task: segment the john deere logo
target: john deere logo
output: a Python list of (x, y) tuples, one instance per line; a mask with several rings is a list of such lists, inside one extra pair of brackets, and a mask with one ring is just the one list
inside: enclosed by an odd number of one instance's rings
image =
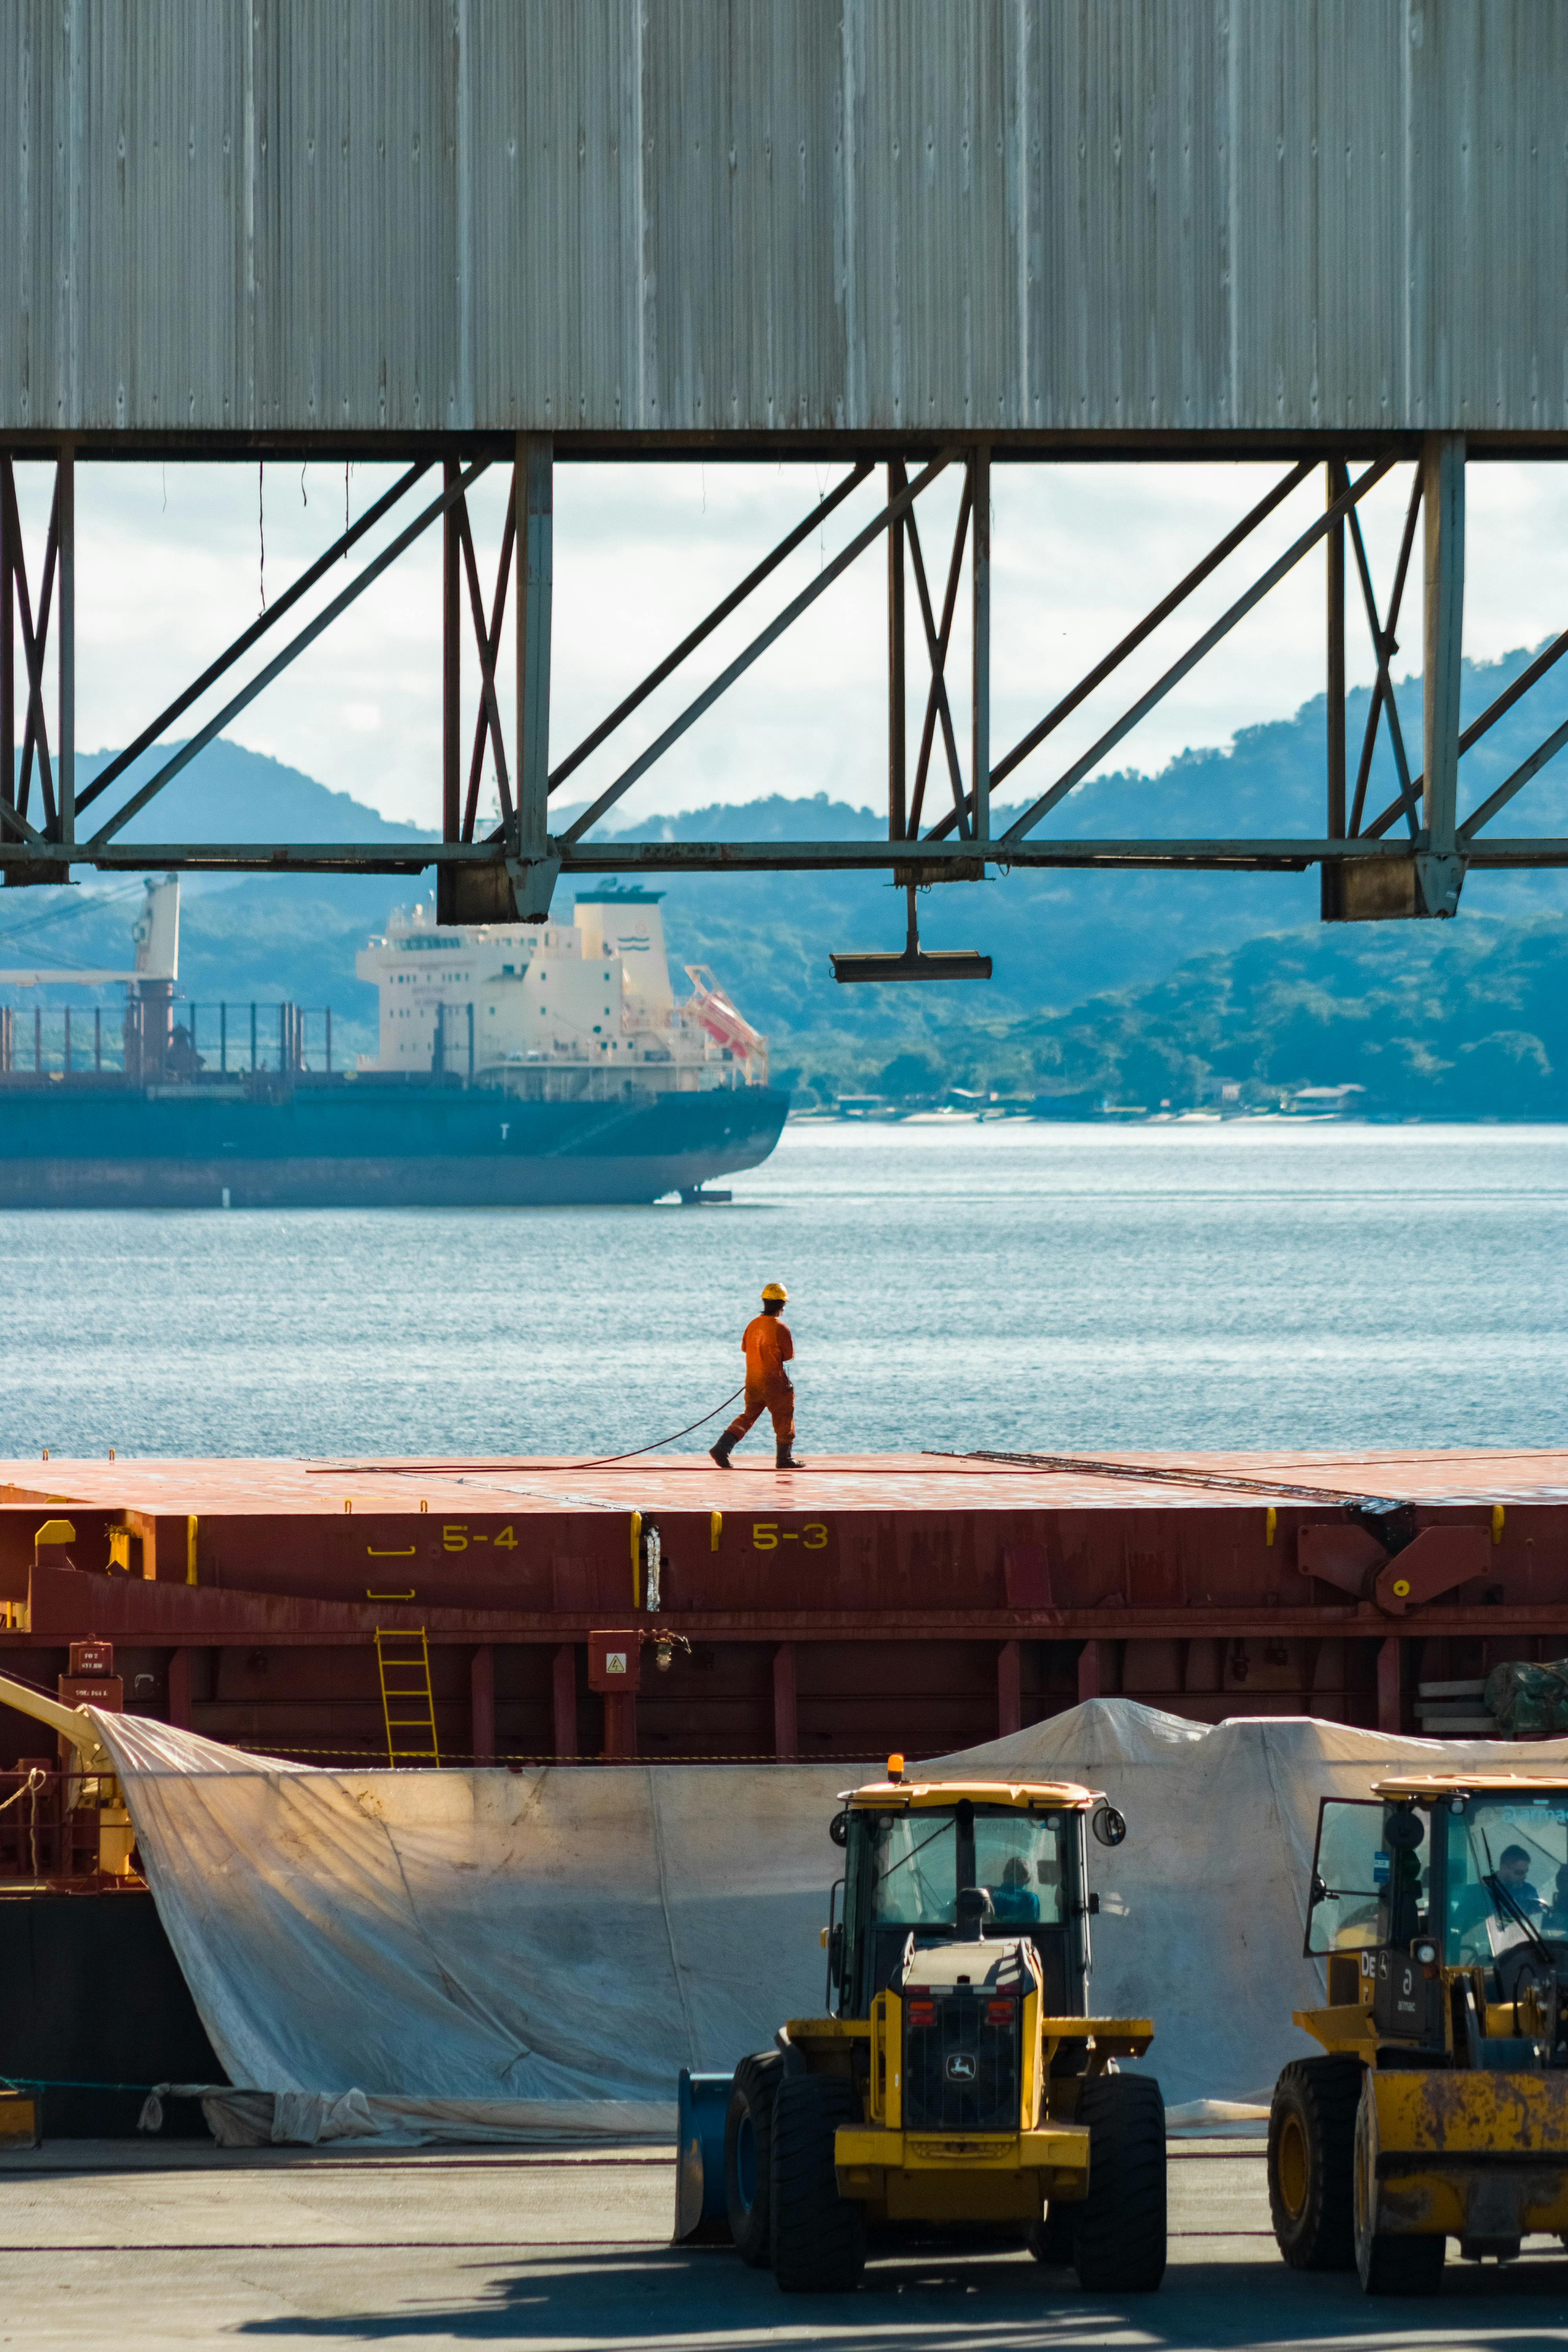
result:
[(945, 2062), (945, 2076), (948, 2082), (956, 2084), (969, 2084), (975, 2080), (977, 2070), (976, 2059), (972, 2053), (960, 2052), (948, 2054)]

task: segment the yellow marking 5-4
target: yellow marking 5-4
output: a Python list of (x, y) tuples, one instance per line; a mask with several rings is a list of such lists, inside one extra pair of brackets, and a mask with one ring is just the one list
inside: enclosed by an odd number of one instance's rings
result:
[(772, 1550), (783, 1543), (800, 1542), (805, 1549), (816, 1550), (825, 1548), (828, 1541), (828, 1528), (824, 1523), (809, 1523), (800, 1530), (782, 1528), (776, 1522), (757, 1522), (752, 1527), (753, 1548), (761, 1550)]
[(443, 1527), (443, 1549), (449, 1552), (461, 1552), (472, 1544), (491, 1543), (497, 1549), (512, 1549), (517, 1548), (518, 1538), (514, 1528), (509, 1524), (493, 1537), (486, 1532), (471, 1530), (468, 1523), (445, 1523)]

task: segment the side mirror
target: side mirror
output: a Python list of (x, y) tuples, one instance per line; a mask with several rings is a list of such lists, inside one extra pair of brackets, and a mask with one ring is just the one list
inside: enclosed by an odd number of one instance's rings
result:
[(1091, 1819), (1091, 1827), (1097, 1841), (1108, 1848), (1117, 1848), (1126, 1838), (1127, 1825), (1124, 1818), (1118, 1810), (1107, 1802), (1097, 1808)]
[(841, 1985), (843, 1969), (844, 1928), (841, 1921), (833, 1925), (828, 1938), (829, 1958), (828, 1969), (831, 1985), (837, 1990)]
[(849, 1822), (847, 1811), (842, 1811), (831, 1819), (829, 1825), (830, 1838), (836, 1846), (841, 1849), (847, 1846)]

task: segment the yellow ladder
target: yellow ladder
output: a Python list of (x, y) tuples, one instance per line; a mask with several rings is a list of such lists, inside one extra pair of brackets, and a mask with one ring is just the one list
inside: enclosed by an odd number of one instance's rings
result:
[[(425, 1630), (396, 1631), (378, 1628), (374, 1635), (382, 1700), (390, 1766), (401, 1763), (440, 1765)], [(407, 1735), (407, 1744), (399, 1745), (399, 1735)]]

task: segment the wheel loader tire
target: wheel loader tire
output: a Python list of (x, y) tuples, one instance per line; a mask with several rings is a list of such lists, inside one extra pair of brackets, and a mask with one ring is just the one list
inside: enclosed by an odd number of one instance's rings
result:
[(772, 2260), (778, 2284), (786, 2293), (845, 2292), (858, 2286), (866, 2259), (863, 2208), (839, 2196), (834, 2163), (834, 2138), (837, 2127), (855, 2118), (852, 2084), (841, 2077), (800, 2074), (783, 2077), (774, 2103), (771, 2174)]
[(1072, 2205), (1058, 2201), (1048, 2204), (1042, 2220), (1029, 2224), (1025, 2235), (1025, 2242), (1031, 2255), (1046, 2268), (1067, 2269), (1073, 2267), (1075, 2249), (1075, 2215), (1077, 2209)]
[(771, 2157), (773, 2108), (782, 2073), (782, 2055), (776, 2052), (763, 2052), (741, 2059), (736, 2069), (725, 2123), (725, 2184), (727, 2216), (732, 2237), (743, 2261), (752, 2267), (766, 2268), (771, 2261)]
[(1158, 2083), (1145, 2075), (1096, 2075), (1083, 2082), (1077, 2120), (1090, 2128), (1090, 2180), (1087, 2197), (1074, 2208), (1074, 2264), (1082, 2287), (1095, 2292), (1144, 2292), (1159, 2287), (1166, 2260), (1166, 2114)]
[(1279, 2249), (1291, 2268), (1344, 2273), (1355, 2268), (1354, 2217), (1354, 2172), (1356, 2119), (1364, 2071), (1359, 2059), (1325, 2055), (1290, 2063), (1278, 2078), (1270, 2108), (1267, 2167), (1271, 2221)]
[(1399, 2236), (1379, 2235), (1365, 2241), (1364, 2260), (1360, 2246), (1356, 2266), (1364, 2291), (1369, 2294), (1396, 2296), (1432, 2294), (1439, 2293), (1446, 2254), (1446, 2239), (1442, 2236)]
[(1373, 2135), (1370, 2121), (1371, 2080), (1364, 2084), (1357, 2116), (1353, 2171), (1353, 2200), (1355, 2268), (1364, 2292), (1370, 2295), (1407, 2296), (1438, 2293), (1448, 2248), (1445, 2235), (1374, 2234), (1369, 2222), (1375, 2213), (1375, 2183), (1372, 2178)]

